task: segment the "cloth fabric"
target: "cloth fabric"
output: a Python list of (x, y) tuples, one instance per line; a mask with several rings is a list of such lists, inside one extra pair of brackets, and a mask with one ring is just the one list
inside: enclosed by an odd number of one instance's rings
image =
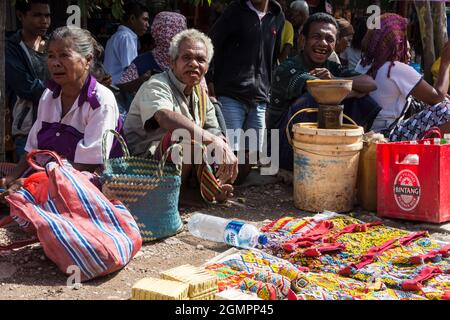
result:
[(289, 45), (294, 46), (294, 30), (292, 24), (287, 20), (285, 20), (285, 23), (282, 32), (281, 41), (280, 52), (281, 52), (286, 44), (291, 44)]
[(266, 12), (260, 11), (254, 7), (251, 1), (249, 0), (246, 3), (249, 8), (257, 14), (260, 20), (261, 21), (264, 17), (266, 14)]
[(164, 11), (157, 14), (154, 19), (151, 28), (151, 33), (155, 43), (155, 47), (152, 51), (153, 56), (158, 66), (163, 70), (168, 70), (170, 67), (169, 46), (172, 39), (176, 34), (188, 28), (187, 27), (186, 18), (181, 14), (173, 12)]
[(119, 81), (124, 70), (128, 67), (138, 54), (138, 37), (136, 33), (129, 28), (123, 25), (120, 25), (117, 30), (108, 41), (105, 48), (104, 66), (111, 75), (113, 84), (117, 84)]
[(329, 57), (328, 60), (329, 61), (336, 63), (340, 65), (341, 65), (341, 61), (338, 55), (334, 50)]
[[(40, 203), (28, 189), (32, 188), (28, 180), (28, 188), (23, 188), (7, 197), (11, 210), (11, 216), (19, 220), (20, 224), (32, 224), (47, 257), (55, 263), (62, 272), (70, 273), (69, 265), (79, 267), (82, 282), (114, 272), (124, 267), (141, 248), (142, 242), (139, 229), (129, 211), (119, 202), (112, 203), (80, 172), (74, 169), (68, 164), (63, 164), (59, 158), (56, 162), (50, 162), (45, 169), (44, 184), (48, 183), (48, 191), (45, 197), (39, 196), (44, 202)], [(41, 186), (33, 189), (40, 193), (42, 188), (42, 181)], [(37, 151), (39, 154), (48, 152)], [(39, 177), (34, 183), (39, 183)]]
[[(8, 97), (16, 97), (17, 101), (12, 109), (13, 117), (12, 131), (14, 136), (27, 136), (37, 115), (37, 110), (40, 98), (45, 88), (44, 81), (48, 79), (48, 72), (43, 70), (46, 69), (46, 63), (42, 66), (38, 66), (38, 61), (32, 57), (28, 48), (22, 40), (21, 34), (22, 30), (19, 30), (6, 40), (5, 57), (5, 70), (6, 92)], [(12, 102), (16, 99), (11, 99)]]
[(341, 58), (347, 61), (348, 63), (347, 68), (354, 71), (358, 63), (361, 59), (361, 54), (362, 56), (361, 50), (357, 49), (354, 48), (350, 46), (341, 54)]
[[(88, 164), (102, 164), (102, 136), (104, 131), (110, 129), (120, 129), (119, 112), (115, 98), (111, 91), (96, 81), (94, 77), (89, 75), (82, 89), (80, 94), (67, 114), (61, 119), (62, 108), (61, 103), (61, 87), (52, 81), (47, 82), (48, 87), (42, 96), (39, 105), (38, 117), (30, 132), (25, 149), (28, 153), (35, 149), (44, 149), (55, 151), (60, 155), (75, 163)], [(112, 154), (120, 155), (120, 146), (116, 144)], [(107, 142), (107, 150), (111, 150), (113, 143), (112, 136)]]
[(214, 83), (215, 92), (216, 96), (227, 96), (245, 103), (251, 106), (261, 102), (269, 102), (269, 94), (271, 83), (273, 67), (277, 60), (280, 50), (282, 28), (285, 20), (280, 5), (275, 1), (269, 0), (267, 13), (261, 21), (255, 12), (248, 7), (247, 0), (236, 0), (229, 5), (210, 30), (209, 35), (214, 46), (215, 53), (206, 78), (208, 83)]
[[(385, 226), (381, 222), (364, 223), (348, 216), (328, 213), (302, 219), (289, 217), (282, 218), (260, 228), (268, 238), (268, 242), (262, 250), (267, 253), (287, 260), (297, 267), (299, 272), (293, 285), (298, 299), (343, 299), (446, 299), (449, 288), (450, 275), (446, 272), (449, 268), (450, 244), (430, 239), (426, 232), (410, 232)], [(312, 235), (321, 235), (312, 240), (314, 245), (330, 243), (336, 241), (344, 245), (344, 249), (315, 256), (303, 256), (304, 247), (295, 247), (293, 252), (284, 245), (302, 238), (312, 238)]]
[[(439, 72), (441, 60), (440, 56), (433, 64), (431, 68), (431, 72), (433, 77), (433, 84), (436, 80)], [(449, 78), (450, 80), (450, 75)]]
[(252, 139), (246, 143), (242, 142), (240, 136), (236, 130), (233, 134), (229, 134), (228, 137), (231, 142), (233, 151), (237, 151), (244, 149), (252, 152), (261, 151), (264, 142), (265, 116), (267, 105), (266, 103), (259, 103), (253, 108), (237, 100), (224, 96), (219, 96), (218, 99), (221, 104), (221, 110), (224, 116), (227, 130), (234, 130), (241, 129), (245, 131), (249, 129), (256, 129), (256, 142)]
[[(149, 81), (144, 83), (138, 91), (132, 103), (124, 125), (124, 131), (131, 153), (135, 155), (141, 155), (149, 150), (153, 155), (162, 138), (167, 132), (165, 129), (159, 127), (156, 121), (153, 117), (157, 111), (165, 109), (179, 113), (201, 126), (199, 112), (199, 99), (195, 92), (188, 98), (184, 93), (185, 85), (177, 79), (171, 70), (153, 76)], [(207, 108), (204, 129), (216, 134), (221, 132), (217, 119), (214, 106), (207, 96)]]
[(132, 62), (125, 70), (122, 74), (118, 84), (130, 82), (137, 79), (144, 74), (149, 71), (155, 74), (163, 72), (163, 68), (157, 63), (154, 57), (152, 52), (147, 52), (140, 55), (135, 58)]
[[(411, 92), (418, 84), (422, 79), (422, 77), (415, 69), (408, 65), (398, 61), (396, 61), (393, 65), (389, 62), (384, 63), (379, 69), (375, 78), (377, 89), (369, 94), (382, 108), (376, 119), (378, 121), (386, 120), (388, 126), (396, 119), (400, 116), (406, 103), (407, 99)], [(390, 77), (387, 76), (390, 68)]]
[[(316, 77), (310, 75), (310, 69), (305, 63), (303, 57), (303, 51), (298, 55), (286, 60), (276, 69), (272, 86), (272, 91), (270, 103), (268, 110), (267, 122), (267, 126), (269, 129), (278, 128), (280, 122), (293, 102), (300, 97), (306, 92), (306, 81), (317, 79)], [(344, 68), (340, 65), (331, 61), (326, 61), (323, 67), (328, 69), (335, 77), (351, 77), (359, 75), (359, 73)]]
[(450, 100), (446, 100), (438, 104), (431, 106), (407, 119), (398, 122), (389, 137), (390, 141), (408, 141), (421, 139), (424, 133), (433, 127), (438, 127), (450, 122)]

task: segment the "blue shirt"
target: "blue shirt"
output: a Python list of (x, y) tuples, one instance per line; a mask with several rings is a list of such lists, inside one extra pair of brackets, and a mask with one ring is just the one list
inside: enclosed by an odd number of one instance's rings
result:
[(105, 50), (104, 67), (111, 75), (113, 84), (117, 84), (121, 77), (122, 73), (138, 55), (138, 36), (132, 30), (121, 24), (116, 32), (107, 42)]

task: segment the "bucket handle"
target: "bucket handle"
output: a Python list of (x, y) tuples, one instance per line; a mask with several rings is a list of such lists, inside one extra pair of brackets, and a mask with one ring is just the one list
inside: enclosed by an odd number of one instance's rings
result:
[[(305, 108), (303, 109), (298, 111), (291, 117), (287, 123), (285, 131), (286, 131), (286, 134), (288, 142), (291, 146), (292, 148), (292, 139), (289, 130), (289, 126), (293, 119), (298, 115), (304, 112), (309, 113), (318, 112), (318, 108)], [(343, 114), (343, 117), (349, 121), (354, 125), (358, 126), (354, 120), (347, 116), (348, 115)]]

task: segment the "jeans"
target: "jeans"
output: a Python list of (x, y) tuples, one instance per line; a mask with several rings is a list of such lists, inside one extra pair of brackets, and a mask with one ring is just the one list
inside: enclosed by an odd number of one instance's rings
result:
[[(267, 103), (259, 103), (255, 106), (251, 107), (237, 100), (223, 96), (219, 96), (218, 99), (222, 105), (221, 109), (224, 117), (227, 128), (227, 134), (232, 146), (233, 151), (238, 151), (244, 148), (250, 152), (261, 151), (264, 140), (265, 118)], [(244, 137), (237, 134), (234, 134), (236, 129), (241, 129), (245, 132), (249, 129), (255, 129), (256, 131), (251, 130), (245, 135), (248, 137), (252, 137), (245, 143)]]
[(25, 148), (27, 141), (27, 136), (16, 136), (14, 139), (15, 149), (17, 160), (18, 161), (20, 160), (22, 156), (26, 154)]

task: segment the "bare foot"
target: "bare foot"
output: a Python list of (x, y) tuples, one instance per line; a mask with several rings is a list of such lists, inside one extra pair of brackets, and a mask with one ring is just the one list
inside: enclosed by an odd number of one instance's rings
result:
[(227, 201), (230, 197), (233, 197), (233, 193), (234, 189), (232, 185), (228, 184), (225, 184), (221, 186), (221, 188), (222, 192), (217, 194), (216, 197), (216, 201), (220, 203), (223, 202)]

